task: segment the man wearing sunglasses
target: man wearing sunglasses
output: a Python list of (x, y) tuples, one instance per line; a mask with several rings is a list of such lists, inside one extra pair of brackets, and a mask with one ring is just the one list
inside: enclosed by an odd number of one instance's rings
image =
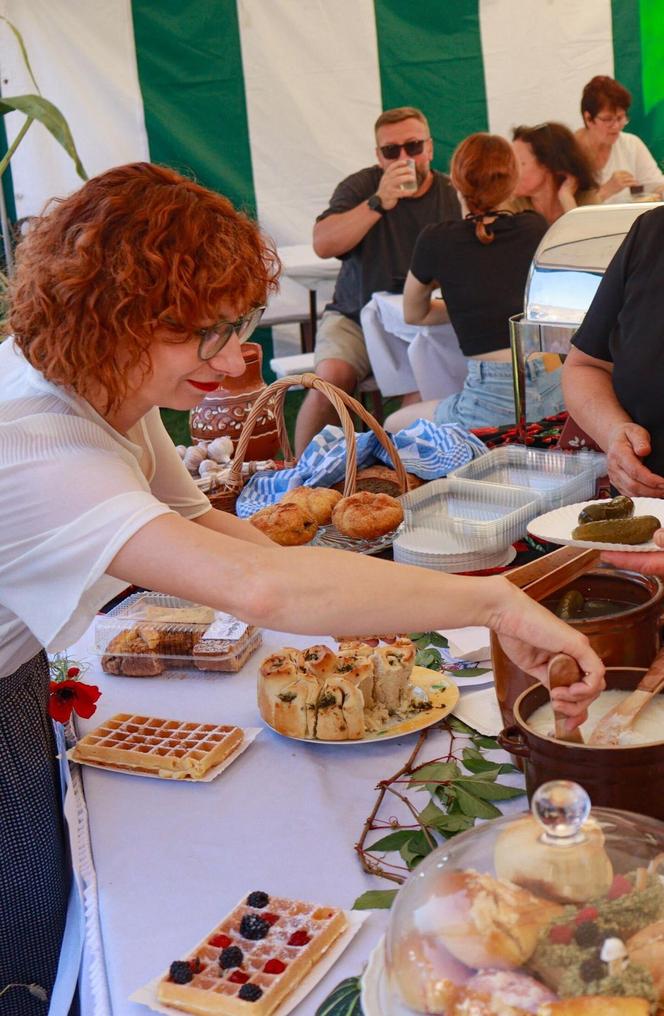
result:
[[(421, 111), (413, 107), (400, 107), (383, 112), (375, 124), (376, 154), (377, 164), (360, 170), (343, 180), (334, 191), (329, 206), (316, 220), (313, 237), (314, 248), (319, 257), (339, 257), (343, 262), (332, 301), (325, 309), (316, 335), (315, 372), (326, 380), (352, 393), (359, 382), (372, 372), (360, 323), (360, 312), (374, 292), (402, 290), (416, 240), (424, 226), (447, 219), (459, 219), (461, 214), (457, 196), (447, 176), (432, 169), (433, 145), (427, 120)], [(329, 401), (313, 390), (309, 390), (299, 414), (295, 434), (296, 454), (300, 454), (309, 441), (328, 423), (337, 421)]]

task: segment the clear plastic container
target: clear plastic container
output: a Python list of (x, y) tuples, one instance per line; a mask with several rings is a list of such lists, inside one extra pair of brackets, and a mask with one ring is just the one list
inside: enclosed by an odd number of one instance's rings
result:
[(528, 523), (543, 512), (541, 496), (536, 492), (522, 488), (483, 483), (472, 483), (449, 478), (432, 482), (402, 496), (406, 530), (426, 528), (441, 533), (441, 540), (451, 532), (456, 537), (465, 539), (464, 549), (482, 551), (486, 553), (506, 547), (525, 534)]
[(507, 564), (514, 553), (512, 547), (480, 550), (475, 549), (475, 540), (458, 534), (451, 525), (445, 532), (442, 527), (437, 529), (404, 527), (398, 534), (393, 543), (393, 556), (395, 561), (452, 573), (478, 571), (500, 567)]
[(555, 450), (537, 449), (519, 445), (510, 445), (494, 449), (449, 474), (449, 478), (459, 481), (479, 483), (488, 483), (531, 490), (541, 495), (543, 512), (594, 497), (596, 479), (605, 471), (606, 460), (604, 455), (588, 451), (571, 454)]
[(190, 669), (204, 671), (237, 672), (262, 642), (261, 630), (220, 612), (166, 594), (146, 592), (131, 595), (106, 614), (98, 616), (95, 625), (95, 651), (101, 658), (102, 668), (105, 672), (119, 676), (140, 677), (156, 677), (173, 670)]
[(576, 783), (556, 781), (543, 784), (533, 796), (532, 812), (487, 822), (434, 849), (414, 870), (398, 894), (391, 911), (379, 984), (379, 1004), (363, 1006), (366, 1016), (406, 1016), (423, 1013), (470, 1014), (531, 1013), (543, 1016), (586, 1013), (643, 1016), (660, 1011), (664, 995), (661, 936), (664, 918), (664, 824), (625, 811), (590, 807), (589, 795)]

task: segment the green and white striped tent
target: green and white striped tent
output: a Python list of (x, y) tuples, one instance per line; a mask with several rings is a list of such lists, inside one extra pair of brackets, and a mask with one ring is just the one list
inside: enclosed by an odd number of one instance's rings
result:
[[(453, 146), (472, 130), (485, 129), (508, 135), (515, 124), (557, 119), (573, 127), (580, 123), (579, 100), (583, 84), (597, 73), (614, 75), (634, 93), (631, 129), (641, 135), (659, 160), (664, 156), (664, 0), (28, 0), (0, 0), (0, 10), (23, 34), (39, 87), (66, 115), (89, 176), (119, 163), (147, 158), (181, 168), (256, 214), (264, 228), (281, 244), (309, 242), (313, 220), (341, 177), (373, 161), (372, 123), (383, 108), (406, 104), (420, 106), (429, 117), (435, 144), (435, 166), (446, 169)], [(68, 192), (80, 184), (70, 161), (40, 125), (33, 126), (11, 165), (16, 215), (35, 213), (50, 196)], [(13, 35), (0, 23), (1, 91), (7, 96), (32, 90)], [(23, 120), (18, 113), (4, 118), (10, 142)]]

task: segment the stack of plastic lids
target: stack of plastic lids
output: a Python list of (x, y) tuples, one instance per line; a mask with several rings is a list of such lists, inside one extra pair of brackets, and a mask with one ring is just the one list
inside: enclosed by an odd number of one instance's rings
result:
[(403, 496), (405, 522), (394, 540), (393, 553), (396, 561), (452, 572), (484, 570), (507, 563), (509, 550), (513, 542), (525, 534), (528, 522), (542, 512), (542, 501), (540, 495), (532, 491), (515, 487), (503, 487), (487, 483), (475, 483), (445, 479), (427, 484)]
[(510, 445), (494, 449), (449, 474), (449, 478), (459, 482), (490, 484), (525, 489), (540, 495), (542, 499), (542, 512), (595, 497), (595, 480), (606, 472), (606, 457), (602, 454), (587, 450), (575, 453), (533, 448), (520, 445)]

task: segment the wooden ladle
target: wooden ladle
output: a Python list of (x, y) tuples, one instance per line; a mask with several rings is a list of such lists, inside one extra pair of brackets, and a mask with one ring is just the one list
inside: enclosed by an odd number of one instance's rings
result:
[(664, 648), (660, 650), (634, 691), (617, 706), (613, 708), (600, 718), (589, 739), (588, 743), (592, 745), (615, 745), (619, 743), (621, 734), (628, 730), (638, 715), (664, 686)]
[[(583, 676), (581, 669), (575, 659), (563, 652), (552, 657), (548, 666), (548, 685), (550, 691), (558, 687), (567, 687), (581, 680)], [(579, 744), (584, 744), (583, 736), (579, 728), (570, 731), (567, 727), (568, 717), (555, 710), (555, 700), (551, 700), (554, 704), (555, 735), (556, 739)]]

